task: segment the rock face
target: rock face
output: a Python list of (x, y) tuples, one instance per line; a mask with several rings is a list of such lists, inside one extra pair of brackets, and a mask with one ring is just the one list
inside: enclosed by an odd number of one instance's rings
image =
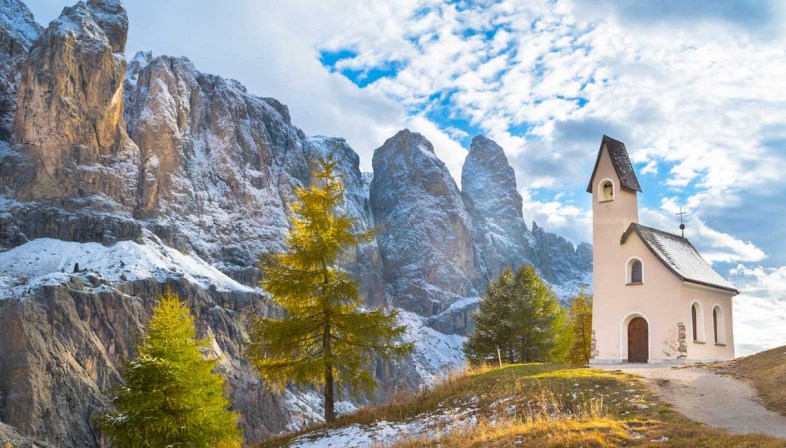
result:
[[(535, 239), (536, 263), (543, 277), (553, 284), (561, 286), (561, 288), (556, 288), (558, 293), (566, 290), (575, 292), (582, 287), (590, 285), (592, 268), (592, 246), (587, 243), (582, 243), (574, 248), (573, 244), (562, 237), (550, 232), (546, 232), (534, 222), (532, 233)], [(558, 294), (564, 299), (566, 294)]]
[[(463, 173), (462, 193), (424, 136), (403, 129), (374, 152), (374, 173), (360, 173), (358, 156), (342, 138), (308, 137), (292, 123), (288, 108), (275, 99), (253, 96), (238, 82), (199, 72), (188, 59), (139, 53), (127, 65), (123, 54), (129, 21), (120, 0), (86, 0), (66, 9), (43, 31), (19, 0), (0, 0), (0, 364), (0, 446), (11, 440), (14, 446), (94, 447), (107, 445), (91, 419), (106, 407), (106, 391), (119, 380), (119, 365), (128, 356), (159, 294), (169, 286), (192, 306), (200, 336), (214, 338), (211, 355), (221, 356), (220, 371), (225, 374), (248, 446), (258, 444), (271, 435), (320, 420), (321, 411), (314, 391), (272, 395), (242, 357), (248, 315), (277, 313), (257, 286), (257, 257), (283, 248), (294, 190), (311, 184), (316, 157), (333, 156), (346, 187), (343, 209), (354, 218), (357, 232), (379, 227), (376, 239), (343, 255), (339, 264), (359, 279), (361, 293), (369, 306), (397, 306), (408, 329), (406, 339), (417, 343), (414, 355), (392, 365), (374, 364), (380, 397), (399, 388), (414, 388), (463, 361), (460, 336), (472, 331), (471, 314), (485, 285), (503, 268), (532, 262), (563, 296), (573, 292), (592, 271), (589, 245), (574, 245), (533, 225), (532, 233), (524, 223), (515, 178), (501, 147), (482, 137), (474, 139)], [(344, 402), (338, 409), (351, 410), (354, 403)]]
[(9, 141), (17, 105), (17, 91), (20, 79), (20, 68), (30, 48), (43, 30), (35, 21), (31, 13), (23, 3), (17, 0), (0, 0), (0, 140)]
[(466, 297), (477, 296), (477, 288), (482, 287), (486, 279), (486, 272), (475, 243), (475, 231), (470, 217), (461, 198), (461, 194), (443, 162), (437, 158), (432, 145), (421, 135), (403, 129), (374, 152), (373, 160), (374, 176), (370, 186), (370, 203), (375, 222), (381, 229), (377, 237), (383, 261), (385, 280), (394, 305), (427, 317), (442, 312), (452, 304)]
[[(305, 144), (307, 156), (310, 161), (310, 173), (315, 167), (315, 162), (321, 157), (328, 157), (332, 155), (339, 163), (339, 174), (342, 178), (344, 183), (344, 211), (355, 219), (355, 232), (366, 232), (371, 230), (376, 226), (371, 211), (369, 197), (369, 181), (360, 171), (360, 159), (356, 152), (341, 138), (315, 136), (306, 139)], [(359, 288), (361, 294), (369, 305), (378, 306), (387, 304), (382, 260), (378, 244), (376, 239), (358, 247), (354, 252), (343, 254), (340, 264), (351, 272), (360, 281)]]
[(493, 141), (482, 136), (478, 136), (473, 139), (462, 169), (462, 194), (478, 230), (479, 246), (488, 271), (489, 278), (496, 278), (505, 267), (515, 268), (524, 263), (534, 263), (533, 252), (534, 238), (525, 225), (522, 214), (522, 199), (517, 189), (515, 174), (502, 148)]
[(200, 73), (186, 58), (156, 57), (139, 53), (132, 61), (126, 85), (126, 115), (130, 135), (138, 145), (141, 153), (140, 180), (135, 215), (139, 218), (157, 218), (178, 227), (200, 256), (212, 261), (239, 278), (251, 275), (247, 267), (254, 266), (258, 253), (281, 250), (284, 232), (288, 229), (286, 203), (292, 199), (293, 188), (310, 183), (304, 133), (291, 124), (287, 108), (276, 101), (251, 95), (238, 82)]
[(128, 23), (126, 14), (118, 0), (92, 0), (64, 9), (60, 17), (51, 23), (34, 44), (21, 68), (21, 79), (18, 91), (18, 105), (10, 142), (18, 145), (19, 157), (8, 161), (29, 174), (20, 179), (18, 175), (9, 180), (21, 200), (44, 199), (69, 200), (99, 195), (110, 199), (121, 205), (130, 206), (135, 196), (136, 180), (132, 170), (139, 155), (136, 146), (128, 139), (122, 117), (123, 107), (122, 90), (126, 64), (123, 54)]
[[(164, 284), (152, 279), (109, 285), (97, 273), (72, 276), (66, 283), (35, 288), (24, 300), (0, 300), (0, 336), (4, 342), (0, 348), (0, 388), (4, 396), (3, 421), (23, 433), (42, 438), (59, 447), (99, 446), (102, 438), (91, 423), (107, 404), (104, 393), (119, 381), (118, 366), (132, 355), (132, 344), (142, 325), (148, 318), (156, 297), (163, 292)], [(282, 398), (262, 387), (260, 379), (242, 357), (243, 325), (238, 313), (254, 310), (263, 314), (266, 310), (256, 294), (225, 291), (209, 291), (181, 280), (166, 283), (188, 301), (197, 318), (200, 334), (215, 337), (214, 355), (221, 356), (220, 370), (227, 376), (235, 406), (243, 411), (245, 431), (247, 440), (258, 441), (283, 428), (289, 421)]]

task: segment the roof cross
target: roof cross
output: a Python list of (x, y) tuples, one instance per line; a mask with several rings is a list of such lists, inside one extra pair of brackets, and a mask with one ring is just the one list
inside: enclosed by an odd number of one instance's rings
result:
[(683, 215), (687, 214), (687, 212), (683, 211), (682, 207), (680, 207), (680, 212), (676, 214), (680, 217), (680, 225), (679, 227), (682, 233), (682, 237), (684, 238), (685, 236), (684, 231), (686, 226), (685, 225), (683, 221)]

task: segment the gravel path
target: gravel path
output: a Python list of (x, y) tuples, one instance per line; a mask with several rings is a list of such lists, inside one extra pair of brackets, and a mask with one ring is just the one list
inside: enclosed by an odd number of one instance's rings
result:
[(766, 409), (760, 402), (754, 388), (744, 381), (716, 374), (706, 369), (697, 367), (681, 368), (642, 364), (593, 366), (609, 370), (620, 370), (641, 376), (646, 384), (659, 396), (688, 418), (715, 427), (725, 429), (734, 434), (764, 434), (786, 440), (786, 418), (780, 414)]

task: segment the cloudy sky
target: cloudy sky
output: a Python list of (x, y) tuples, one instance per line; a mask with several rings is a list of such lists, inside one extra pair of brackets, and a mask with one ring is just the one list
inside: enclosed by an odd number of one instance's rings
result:
[[(644, 191), (640, 201), (642, 223), (677, 232), (679, 206), (687, 210), (687, 235), (720, 272), (745, 291), (735, 301), (735, 336), (739, 355), (786, 343), (786, 118), (786, 10), (774, 0), (665, 0), (658, 2), (586, 0), (503, 1), (407, 0), (368, 2), (349, 0), (225, 0), (125, 0), (131, 22), (127, 51), (129, 58), (138, 50), (189, 57), (200, 70), (241, 80), (253, 93), (277, 98), (289, 105), (294, 122), (307, 133), (344, 136), (361, 156), (363, 168), (370, 171), (372, 150), (404, 126), (427, 135), (458, 181), (470, 138), (481, 133), (503, 145), (515, 170), (525, 203), (524, 216), (577, 242), (591, 240), (589, 195), (583, 192), (603, 133), (626, 142)], [(58, 15), (66, 0), (27, 0), (39, 22), (45, 23)]]

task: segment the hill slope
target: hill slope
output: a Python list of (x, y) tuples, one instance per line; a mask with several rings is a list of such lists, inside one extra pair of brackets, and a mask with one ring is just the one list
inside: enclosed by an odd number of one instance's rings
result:
[(275, 440), (266, 446), (279, 447), (358, 447), (381, 446), (410, 447), (443, 446), (462, 447), (534, 446), (543, 447), (607, 447), (630, 446), (697, 447), (783, 447), (783, 441), (761, 436), (732, 436), (722, 431), (702, 426), (685, 418), (660, 401), (634, 377), (619, 371), (607, 371), (556, 365), (531, 364), (512, 366), (455, 376), (430, 390), (406, 397), (400, 397), (385, 405), (367, 409), (342, 418), (334, 425), (320, 427), (310, 431)]
[(766, 407), (771, 410), (786, 416), (786, 388), (782, 387), (786, 379), (786, 345), (749, 356), (739, 358), (733, 361), (713, 366), (713, 369), (723, 374), (746, 380), (754, 386)]

